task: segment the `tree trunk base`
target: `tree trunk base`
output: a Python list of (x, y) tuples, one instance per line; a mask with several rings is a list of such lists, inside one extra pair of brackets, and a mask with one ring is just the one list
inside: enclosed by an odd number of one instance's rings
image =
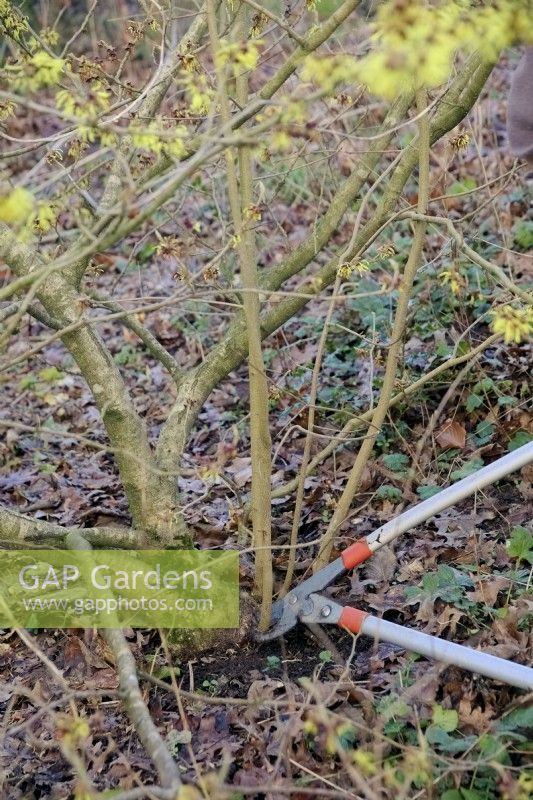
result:
[(240, 627), (235, 629), (172, 629), (167, 632), (167, 641), (172, 654), (181, 660), (189, 660), (209, 651), (216, 650), (223, 651), (240, 647), (252, 638), (258, 628), (259, 611), (257, 606), (247, 592), (240, 592)]

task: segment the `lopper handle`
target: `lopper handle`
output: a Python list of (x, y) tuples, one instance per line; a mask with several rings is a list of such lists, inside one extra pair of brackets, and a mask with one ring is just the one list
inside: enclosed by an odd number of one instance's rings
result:
[(362, 632), (362, 627), (365, 620), (369, 615), (368, 613), (352, 607), (344, 607), (337, 623), (339, 627), (346, 629), (355, 634)]
[(523, 689), (533, 690), (533, 669), (477, 650), (416, 631), (404, 627), (373, 616), (367, 613), (351, 607), (344, 607), (337, 622), (338, 625), (354, 633), (359, 633), (377, 640), (395, 644), (433, 660), (456, 666)]
[(470, 496), (485, 487), (492, 484), (533, 461), (533, 441), (500, 458), (494, 462), (446, 488), (435, 495), (405, 511), (365, 537), (356, 541), (341, 553), (337, 575), (350, 570), (362, 563), (381, 547), (389, 543), (405, 532), (424, 522), (436, 514)]

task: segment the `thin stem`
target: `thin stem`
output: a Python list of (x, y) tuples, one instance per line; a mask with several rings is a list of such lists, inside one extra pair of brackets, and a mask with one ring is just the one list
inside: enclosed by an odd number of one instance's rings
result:
[[(237, 177), (234, 150), (231, 146), (225, 149), (229, 201), (237, 240), (242, 283), (244, 288), (243, 303), (249, 349), (248, 359), (249, 369), (251, 422), (250, 427), (252, 470), (252, 518), (253, 544), (256, 549), (256, 590), (262, 597), (260, 627), (265, 630), (270, 623), (272, 596), (272, 567), (269, 549), (271, 540), (271, 503), (270, 499), (271, 469), (270, 459), (271, 445), (268, 415), (268, 387), (262, 355), (260, 317), (259, 286), (254, 232), (248, 216), (253, 206), (253, 176), (250, 150), (246, 147), (240, 147), (238, 153), (240, 184)], [(225, 71), (217, 56), (220, 48), (216, 12), (213, 0), (207, 0), (208, 28), (218, 81), (222, 121), (227, 126), (230, 121), (230, 108)], [(237, 101), (242, 106), (246, 105), (248, 98), (248, 87), (246, 73), (237, 76)], [(237, 24), (241, 29), (245, 9), (241, 7), (237, 15)]]
[[(408, 312), (408, 307), (414, 281), (422, 256), (426, 226), (425, 221), (418, 221), (413, 224), (414, 232), (412, 245), (399, 289), (398, 302), (394, 321), (380, 396), (373, 413), (369, 431), (360, 448), (354, 463), (347, 483), (323, 538), (319, 553), (313, 566), (317, 571), (329, 563), (335, 535), (348, 515), (354, 498), (360, 486), (361, 478), (377, 437), (388, 413), (395, 383), (397, 370), (401, 355)], [(430, 127), (428, 114), (421, 113), (418, 123), (419, 133), (418, 141), (419, 159), (419, 186), (417, 207), (420, 214), (426, 214), (429, 197), (429, 173)], [(416, 97), (418, 111), (422, 112), (427, 106), (427, 96), (425, 91), (419, 90)]]
[[(391, 408), (404, 401), (440, 375), (472, 359), (486, 349), (492, 346), (501, 338), (500, 334), (493, 334), (476, 347), (467, 353), (445, 362), (424, 375), (412, 384), (393, 396), (389, 404)], [(372, 422), (373, 409), (369, 409), (368, 411), (348, 421), (338, 434), (312, 459), (307, 470), (307, 476), (311, 475), (319, 465), (339, 447), (347, 442), (349, 436)], [(297, 488), (298, 478), (296, 478), (272, 490), (272, 499), (288, 496)]]
[(455, 241), (458, 247), (469, 259), (491, 275), (497, 282), (511, 293), (528, 304), (533, 303), (533, 295), (516, 284), (506, 275), (503, 269), (489, 261), (482, 256), (465, 243), (462, 233), (456, 228), (451, 220), (443, 217), (433, 216), (416, 212), (408, 212), (401, 215), (404, 217), (408, 217), (414, 220), (445, 226), (452, 239)]

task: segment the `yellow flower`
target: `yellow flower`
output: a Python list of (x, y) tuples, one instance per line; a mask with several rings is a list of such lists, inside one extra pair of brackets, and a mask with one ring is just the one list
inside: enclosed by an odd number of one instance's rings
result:
[(312, 54), (307, 56), (304, 62), (302, 73), (303, 80), (312, 82), (327, 92), (333, 92), (338, 84), (343, 83), (353, 83), (357, 78), (359, 63), (353, 56), (344, 54), (321, 56)]
[(54, 47), (56, 46), (59, 40), (59, 36), (58, 32), (49, 28), (41, 30), (40, 34), (41, 40), (47, 43), (49, 46)]
[(21, 187), (17, 187), (4, 197), (0, 197), (0, 221), (10, 224), (21, 224), (25, 223), (33, 210), (34, 202), (33, 195), (27, 190)]
[(180, 82), (185, 88), (189, 104), (189, 111), (193, 114), (201, 116), (208, 113), (213, 97), (213, 92), (209, 86), (205, 75), (201, 75), (192, 73), (185, 73)]
[(41, 203), (38, 207), (36, 214), (33, 220), (33, 228), (35, 233), (39, 235), (47, 232), (50, 228), (54, 226), (57, 220), (57, 210), (53, 205), (46, 203)]
[(243, 216), (245, 220), (256, 221), (261, 221), (262, 215), (261, 208), (257, 205), (251, 205), (246, 207), (243, 212)]
[(81, 136), (72, 140), (67, 151), (67, 155), (74, 160), (78, 160), (84, 152), (87, 149), (88, 145), (84, 138)]
[(404, 56), (400, 53), (372, 52), (360, 62), (358, 70), (358, 80), (363, 83), (375, 94), (390, 100), (397, 96), (402, 89), (408, 91), (413, 86), (413, 78), (404, 62)]
[(375, 93), (388, 98), (410, 85), (433, 87), (443, 82), (450, 73), (455, 54), (458, 50), (477, 51), (486, 59), (496, 59), (501, 49), (516, 43), (530, 43), (533, 39), (531, 20), (531, 0), (515, 0), (508, 2), (475, 3), (470, 0), (441, 0), (431, 4), (423, 0), (386, 0), (379, 5), (374, 21), (373, 50), (360, 61), (359, 78)]
[(66, 90), (59, 90), (56, 94), (56, 103), (59, 109), (63, 111), (70, 116), (84, 120), (88, 120), (98, 115), (109, 108), (109, 93), (106, 89), (105, 85), (99, 82), (96, 82), (91, 85), (85, 96), (75, 96)]
[(530, 771), (526, 772), (521, 772), (517, 780), (519, 791), (517, 796), (517, 800), (526, 800), (532, 796), (533, 790), (533, 772)]
[(21, 41), (22, 35), (25, 31), (29, 30), (29, 26), (27, 20), (18, 9), (14, 9), (8, 0), (0, 0), (0, 23), (3, 27), (6, 33), (16, 41)]
[(267, 162), (271, 160), (271, 155), (266, 145), (262, 144), (257, 148), (256, 152), (258, 160), (262, 162)]
[(272, 149), (278, 152), (288, 152), (291, 148), (292, 142), (291, 138), (287, 132), (283, 130), (279, 130), (274, 132), (271, 141)]
[(131, 129), (131, 135), (134, 146), (148, 151), (156, 155), (163, 153), (176, 158), (181, 158), (185, 155), (187, 150), (184, 141), (187, 131), (184, 126), (176, 126), (172, 128), (164, 129), (156, 119), (143, 128)]
[(464, 278), (460, 274), (455, 268), (450, 270), (446, 270), (441, 272), (439, 277), (443, 285), (449, 284), (451, 290), (454, 295), (458, 295), (461, 289), (465, 284)]
[(187, 52), (183, 52), (179, 57), (180, 64), (183, 70), (187, 72), (191, 73), (198, 69), (199, 69), (199, 63), (197, 57), (193, 53)]
[(259, 52), (257, 46), (260, 41), (255, 41), (241, 46), (235, 56), (236, 62), (247, 70), (253, 70), (257, 65), (259, 57)]
[(66, 63), (63, 59), (50, 56), (46, 51), (42, 50), (36, 52), (28, 61), (30, 68), (30, 75), (22, 75), (19, 80), (22, 87), (31, 90), (35, 90), (40, 88), (57, 84), (66, 65)]
[(46, 154), (46, 159), (47, 163), (51, 165), (56, 164), (60, 164), (63, 160), (63, 155), (61, 149), (52, 149)]
[(131, 137), (133, 145), (138, 148), (147, 150), (156, 154), (160, 154), (162, 150), (163, 144), (158, 134), (154, 132), (154, 125), (150, 125), (145, 129), (131, 130)]
[(74, 746), (79, 745), (90, 733), (90, 729), (88, 721), (84, 718), (78, 718), (74, 721), (66, 717), (59, 722), (60, 738), (64, 744)]
[(252, 24), (250, 30), (250, 37), (254, 38), (258, 37), (264, 28), (268, 21), (268, 17), (262, 12), (258, 12), (253, 16), (252, 20)]
[(339, 278), (344, 279), (348, 279), (351, 275), (353, 270), (351, 263), (343, 263), (338, 267), (337, 274)]
[(380, 246), (377, 251), (378, 258), (381, 260), (385, 260), (395, 255), (395, 249), (393, 245), (389, 244), (385, 244)]
[(217, 55), (217, 61), (219, 65), (223, 65), (227, 63), (232, 66), (234, 74), (239, 74), (243, 68), (246, 70), (253, 70), (257, 65), (259, 54), (258, 45), (262, 44), (261, 39), (240, 44), (234, 43), (223, 42)]
[(467, 148), (470, 142), (470, 135), (466, 132), (460, 132), (450, 139), (450, 144), (452, 148), (456, 153)]
[(351, 266), (353, 271), (357, 272), (358, 274), (362, 274), (370, 270), (370, 263), (366, 260), (357, 260), (359, 261), (352, 262)]
[(171, 130), (167, 140), (163, 143), (163, 149), (166, 154), (177, 159), (183, 158), (188, 153), (184, 140), (187, 131), (184, 126), (178, 126)]
[(352, 752), (352, 759), (355, 765), (358, 767), (365, 777), (370, 777), (375, 774), (377, 770), (375, 760), (374, 754), (370, 752), (357, 749)]
[(367, 260), (355, 260), (348, 263), (344, 263), (339, 266), (337, 273), (340, 278), (347, 279), (355, 272), (362, 274), (369, 271), (370, 265)]
[(515, 309), (507, 305), (496, 309), (493, 313), (492, 330), (496, 333), (503, 334), (505, 343), (519, 343), (529, 336), (533, 327), (533, 309)]
[(16, 107), (14, 103), (10, 101), (0, 101), (0, 121), (4, 121), (10, 117), (14, 115)]

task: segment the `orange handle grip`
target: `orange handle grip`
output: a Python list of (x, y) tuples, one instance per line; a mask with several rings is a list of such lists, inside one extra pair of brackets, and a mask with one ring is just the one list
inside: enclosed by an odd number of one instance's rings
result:
[(364, 622), (364, 621), (369, 615), (368, 613), (352, 607), (344, 607), (338, 622), (338, 626), (346, 629), (354, 633), (359, 633)]
[(373, 553), (368, 544), (366, 539), (360, 539), (351, 545), (342, 552), (341, 556), (345, 569), (348, 570), (353, 568), (370, 557)]

